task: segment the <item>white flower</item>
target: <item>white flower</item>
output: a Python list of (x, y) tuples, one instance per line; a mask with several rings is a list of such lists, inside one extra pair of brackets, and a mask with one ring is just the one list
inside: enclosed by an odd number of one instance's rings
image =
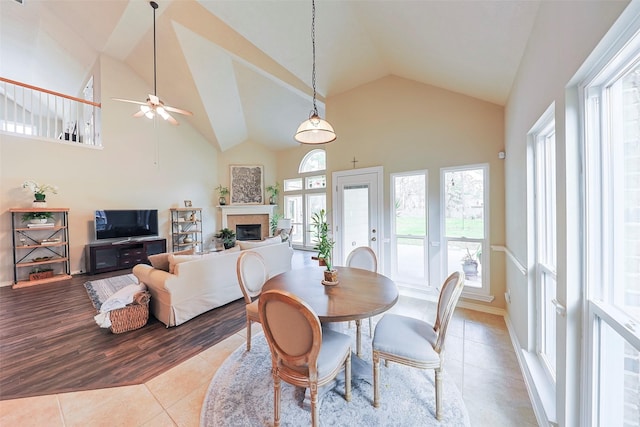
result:
[(28, 180), (23, 183), (22, 187), (28, 190), (34, 194), (45, 194), (48, 192), (55, 194), (57, 194), (58, 187), (54, 185), (44, 184), (39, 184), (32, 180)]

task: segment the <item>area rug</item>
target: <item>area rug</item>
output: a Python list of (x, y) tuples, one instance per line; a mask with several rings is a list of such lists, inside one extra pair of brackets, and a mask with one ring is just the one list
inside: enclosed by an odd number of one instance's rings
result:
[(96, 310), (99, 311), (102, 304), (107, 298), (120, 289), (131, 284), (137, 284), (138, 282), (137, 278), (132, 274), (127, 274), (119, 276), (91, 281), (85, 283), (84, 286), (91, 301)]
[[(434, 370), (421, 370), (392, 363), (386, 369), (381, 362), (380, 372), (381, 386), (381, 405), (377, 409), (373, 407), (373, 386), (362, 380), (352, 380), (352, 402), (344, 401), (344, 386), (337, 386), (319, 399), (319, 425), (336, 426), (470, 426), (469, 417), (461, 395), (453, 381), (444, 372), (443, 393), (443, 420), (438, 422), (435, 417)], [(268, 345), (263, 334), (253, 337), (251, 352), (247, 352), (245, 343), (232, 353), (218, 370), (209, 387), (202, 408), (200, 425), (212, 427), (223, 426), (264, 426), (273, 425), (273, 382), (271, 374), (271, 358)], [(281, 426), (308, 426), (311, 422), (310, 410), (303, 404), (305, 389), (292, 386), (282, 381), (281, 386)], [(367, 334), (362, 334), (363, 359), (371, 362), (371, 342)], [(355, 335), (353, 327), (346, 332)]]

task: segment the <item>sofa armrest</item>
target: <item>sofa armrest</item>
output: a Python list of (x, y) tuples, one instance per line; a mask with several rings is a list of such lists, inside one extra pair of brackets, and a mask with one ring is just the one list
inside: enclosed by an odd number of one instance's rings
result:
[(156, 269), (149, 265), (145, 264), (138, 264), (133, 267), (132, 273), (135, 275), (139, 282), (144, 283), (148, 287), (157, 290), (167, 291), (165, 284), (168, 279), (175, 277), (174, 275), (163, 270)]

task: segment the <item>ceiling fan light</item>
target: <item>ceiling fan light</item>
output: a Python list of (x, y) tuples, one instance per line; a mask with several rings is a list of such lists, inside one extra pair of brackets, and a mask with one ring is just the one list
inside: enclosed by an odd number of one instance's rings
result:
[(296, 141), (305, 144), (325, 144), (334, 141), (337, 137), (331, 124), (320, 118), (317, 114), (313, 114), (310, 118), (301, 123), (294, 137)]
[(156, 112), (165, 120), (167, 120), (170, 116), (162, 106), (158, 106), (156, 109)]
[(145, 116), (150, 119), (153, 119), (155, 115), (153, 111), (154, 110), (149, 109), (146, 113), (145, 111)]
[(150, 111), (152, 109), (147, 105), (141, 105), (140, 108), (141, 111), (146, 114), (146, 113)]

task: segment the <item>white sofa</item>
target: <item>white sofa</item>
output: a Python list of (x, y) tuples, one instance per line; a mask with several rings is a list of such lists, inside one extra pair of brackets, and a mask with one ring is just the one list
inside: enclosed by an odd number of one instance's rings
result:
[[(133, 272), (139, 282), (146, 285), (151, 295), (150, 306), (152, 314), (168, 327), (179, 325), (205, 312), (243, 297), (237, 279), (236, 264), (241, 251), (235, 250), (202, 255), (170, 255), (175, 264), (173, 273), (145, 264), (134, 265)], [(287, 243), (276, 243), (248, 249), (259, 253), (264, 259), (270, 277), (290, 270), (293, 251)]]

